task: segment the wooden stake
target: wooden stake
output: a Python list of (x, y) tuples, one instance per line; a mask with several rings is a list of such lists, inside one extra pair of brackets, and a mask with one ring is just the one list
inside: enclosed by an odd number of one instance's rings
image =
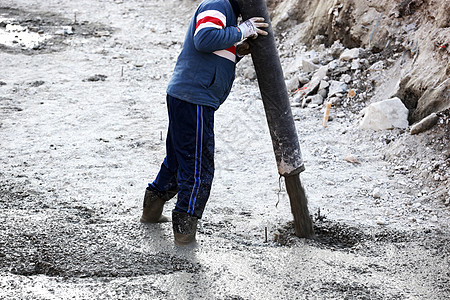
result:
[(324, 114), (322, 126), (326, 128), (328, 124), (328, 121), (331, 107), (332, 103), (330, 102), (326, 102), (326, 108)]

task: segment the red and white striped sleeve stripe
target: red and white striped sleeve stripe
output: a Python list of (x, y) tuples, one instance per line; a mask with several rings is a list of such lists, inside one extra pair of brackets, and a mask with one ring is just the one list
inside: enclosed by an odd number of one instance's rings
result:
[(196, 19), (196, 30), (194, 34), (194, 36), (202, 29), (207, 28), (211, 28), (222, 29), (226, 27), (226, 16), (222, 13), (220, 11), (214, 10), (207, 10), (198, 14), (197, 18)]
[(236, 62), (236, 46), (233, 46), (227, 49), (215, 51), (213, 53), (219, 56), (227, 59), (233, 62)]

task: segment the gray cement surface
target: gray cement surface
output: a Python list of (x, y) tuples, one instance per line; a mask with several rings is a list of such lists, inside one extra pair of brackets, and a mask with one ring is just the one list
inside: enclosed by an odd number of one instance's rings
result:
[[(167, 120), (165, 90), (183, 41), (187, 23), (198, 1), (117, 1), (67, 1), (1, 0), (0, 17), (52, 36), (41, 44), (2, 46), (0, 55), (0, 142), (0, 298), (5, 299), (445, 299), (450, 296), (449, 233), (450, 212), (422, 186), (419, 178), (412, 178), (385, 160), (384, 133), (360, 131), (354, 123), (354, 115), (344, 110), (325, 128), (321, 127), (322, 110), (315, 108), (293, 110), (307, 169), (302, 175), (315, 225), (318, 240), (303, 240), (295, 237), (287, 194), (278, 176), (270, 139), (256, 82), (237, 79), (229, 98), (216, 114), (216, 174), (211, 197), (197, 235), (197, 244), (187, 248), (174, 246), (170, 223), (145, 225), (139, 222), (145, 187), (154, 177), (164, 156)], [(393, 139), (404, 140), (405, 132), (393, 130), (387, 134)], [(350, 153), (361, 163), (354, 164), (343, 159)], [(165, 206), (165, 214), (170, 215), (174, 200)]]

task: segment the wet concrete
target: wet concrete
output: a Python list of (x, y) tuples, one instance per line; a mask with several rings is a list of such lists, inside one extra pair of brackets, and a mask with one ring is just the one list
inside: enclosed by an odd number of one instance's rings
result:
[[(155, 176), (164, 154), (164, 141), (167, 119), (164, 94), (184, 33), (184, 28), (195, 5), (192, 1), (95, 1), (47, 2), (11, 0), (1, 5), (15, 8), (32, 19), (42, 15), (53, 14), (47, 21), (53, 24), (62, 19), (70, 21), (76, 8), (79, 22), (102, 24), (99, 28), (112, 28), (110, 36), (61, 36), (61, 46), (31, 55), (21, 49), (0, 51), (3, 71), (0, 79), (0, 125), (0, 297), (6, 299), (331, 299), (445, 299), (450, 294), (448, 213), (435, 202), (426, 203), (426, 213), (439, 213), (440, 218), (434, 223), (424, 218), (424, 212), (411, 209), (408, 203), (417, 199), (397, 181), (406, 179), (399, 173), (392, 178), (379, 148), (373, 147), (381, 136), (364, 134), (352, 128), (350, 120), (333, 121), (326, 130), (317, 128), (322, 112), (311, 110), (298, 125), (307, 169), (301, 176), (308, 195), (317, 240), (306, 240), (295, 237), (287, 192), (280, 185), (264, 115), (256, 84), (237, 81), (228, 101), (216, 113), (217, 156), (216, 175), (210, 202), (199, 226), (196, 246), (185, 249), (174, 246), (170, 223), (147, 225), (139, 223), (145, 185)], [(356, 166), (339, 159), (324, 159), (321, 151), (344, 157), (350, 148), (362, 163)], [(369, 195), (373, 182), (382, 182), (389, 195), (379, 201)], [(174, 203), (172, 199), (164, 209), (169, 216)], [(89, 81), (97, 75), (106, 80)], [(371, 181), (361, 180), (362, 175), (372, 177)], [(174, 27), (175, 20), (184, 24), (179, 28)]]

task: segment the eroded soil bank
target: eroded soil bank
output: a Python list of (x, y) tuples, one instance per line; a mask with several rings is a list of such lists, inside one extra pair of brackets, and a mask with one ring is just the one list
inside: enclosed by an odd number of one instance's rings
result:
[[(293, 108), (306, 166), (302, 179), (306, 189), (318, 240), (303, 240), (295, 237), (287, 194), (278, 177), (270, 139), (256, 82), (243, 76), (251, 63), (243, 60), (231, 96), (216, 113), (216, 175), (210, 201), (200, 226), (196, 248), (182, 249), (173, 246), (171, 224), (141, 225), (139, 221), (145, 186), (155, 175), (163, 158), (167, 122), (165, 89), (183, 40), (185, 29), (197, 1), (46, 1), (2, 0), (0, 17), (51, 37), (30, 49), (20, 45), (5, 46), (0, 53), (0, 144), (0, 297), (8, 299), (318, 299), (445, 299), (450, 295), (449, 234), (450, 214), (442, 198), (411, 166), (417, 162), (431, 167), (426, 176), (442, 171), (433, 164), (443, 158), (435, 146), (446, 142), (438, 127), (419, 136), (424, 151), (419, 157), (411, 158), (408, 150), (418, 139), (401, 130), (369, 132), (357, 129), (357, 113), (346, 107), (336, 107), (327, 129), (321, 126), (321, 107)], [(350, 153), (360, 164), (344, 160)], [(173, 205), (171, 201), (164, 210), (169, 215)]]

